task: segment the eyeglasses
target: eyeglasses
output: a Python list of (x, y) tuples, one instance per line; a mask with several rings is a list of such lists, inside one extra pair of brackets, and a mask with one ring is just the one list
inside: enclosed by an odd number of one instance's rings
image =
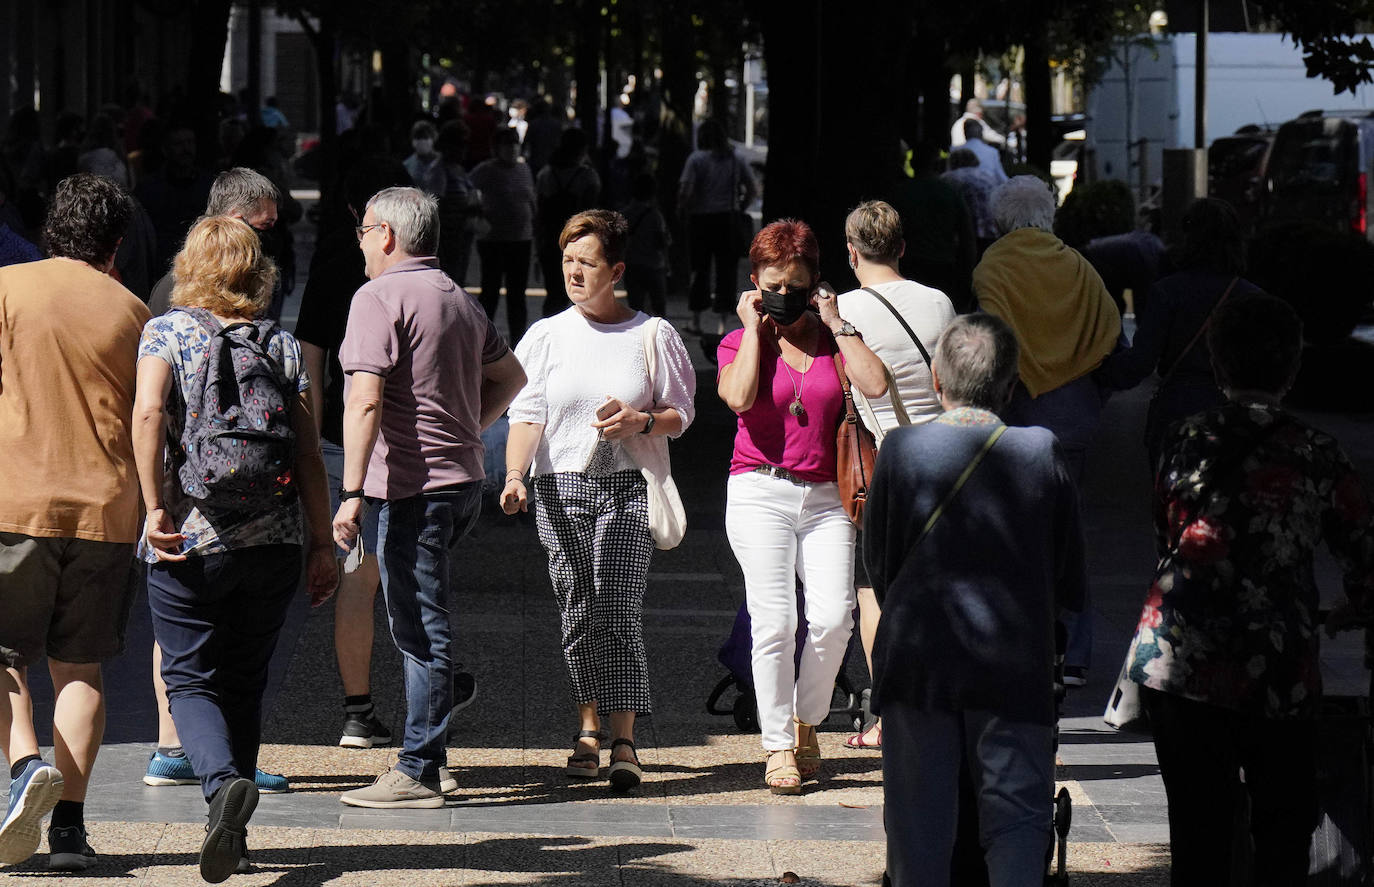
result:
[(387, 223), (383, 222), (370, 225), (361, 225), (355, 226), (355, 231), (358, 241), (360, 242), (368, 231), (374, 228), (385, 226)]

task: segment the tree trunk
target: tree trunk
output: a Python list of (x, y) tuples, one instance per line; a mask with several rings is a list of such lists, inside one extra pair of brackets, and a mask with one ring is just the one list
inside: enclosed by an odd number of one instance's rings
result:
[(228, 27), (232, 0), (198, 0), (191, 7), (191, 41), (186, 84), (186, 110), (195, 115), (196, 125), (198, 162), (203, 169), (217, 168), (219, 142), (218, 119), (220, 75), (228, 36)]
[(248, 9), (247, 82), (246, 87), (247, 97), (245, 110), (248, 126), (252, 128), (261, 125), (262, 91), (262, 17), (261, 0), (249, 0)]
[(952, 72), (946, 60), (947, 50), (945, 39), (931, 23), (917, 21), (915, 37), (911, 43), (911, 66), (919, 100), (918, 138), (945, 149), (949, 146), (951, 119), (949, 104), (949, 88)]
[(817, 25), (822, 0), (799, 0), (795, 2), (765, 0), (761, 5), (764, 54), (769, 86), (769, 148), (766, 163), (767, 187), (764, 192), (763, 217), (765, 222), (784, 217), (805, 218), (811, 209), (818, 179), (819, 149), (819, 106), (821, 99), (821, 59)]
[(970, 99), (976, 98), (975, 89), (975, 64), (971, 58), (960, 63), (959, 72), (961, 83), (958, 109), (962, 113)]
[(576, 118), (588, 136), (589, 148), (594, 151), (598, 144), (598, 114), (600, 103), (600, 61), (602, 28), (600, 0), (587, 0), (581, 6), (581, 13), (578, 18), (574, 65), (574, 71), (577, 89), (576, 106)]
[(690, 277), (686, 233), (677, 203), (678, 180), (692, 148), (693, 128), (693, 106), (696, 84), (694, 32), (692, 26), (690, 0), (664, 0), (660, 5), (660, 24), (662, 64), (661, 105), (657, 129), (658, 161), (656, 173), (659, 205), (669, 223), (673, 239), (670, 257), (672, 288), (676, 293), (685, 291)]
[(382, 95), (385, 106), (375, 119), (392, 137), (392, 145), (404, 146), (409, 144), (409, 128), (417, 109), (414, 52), (411, 46), (400, 40), (389, 40), (380, 46), (382, 57)]
[(1048, 176), (1055, 142), (1051, 118), (1051, 74), (1046, 45), (1046, 36), (1043, 25), (1035, 32), (1030, 34), (1024, 46), (1023, 77), (1026, 95), (1026, 115), (1027, 163)]
[[(844, 258), (843, 221), (854, 204), (881, 195), (897, 151), (899, 116), (892, 112), (901, 100), (910, 12), (881, 0), (853, 0), (842, 13), (824, 0), (804, 0), (800, 4), (773, 0), (765, 5), (762, 22), (768, 66), (773, 136), (770, 140), (764, 213), (765, 220), (787, 217), (807, 220), (821, 244), (821, 274), (843, 290), (854, 281)], [(845, 52), (846, 48), (863, 45), (863, 53)]]

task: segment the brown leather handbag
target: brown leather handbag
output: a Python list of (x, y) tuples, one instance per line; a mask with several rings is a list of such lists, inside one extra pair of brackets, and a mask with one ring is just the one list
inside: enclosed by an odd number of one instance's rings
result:
[(837, 479), (841, 503), (855, 525), (862, 527), (863, 512), (878, 452), (875, 436), (863, 423), (857, 412), (851, 389), (840, 354), (836, 352), (833, 356), (836, 372), (843, 391), (845, 408), (837, 430)]

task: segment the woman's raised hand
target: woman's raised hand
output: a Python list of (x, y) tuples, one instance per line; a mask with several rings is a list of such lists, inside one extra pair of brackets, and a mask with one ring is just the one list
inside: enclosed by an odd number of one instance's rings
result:
[(762, 303), (762, 294), (760, 290), (743, 291), (737, 305), (737, 313), (746, 331), (758, 329), (765, 314)]
[(818, 286), (814, 301), (821, 320), (828, 328), (833, 327), (843, 321), (839, 314), (836, 294), (833, 288), (823, 280)]

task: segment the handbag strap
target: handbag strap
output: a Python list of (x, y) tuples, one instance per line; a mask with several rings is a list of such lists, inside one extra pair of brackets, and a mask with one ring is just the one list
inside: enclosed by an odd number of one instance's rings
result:
[(926, 364), (930, 368), (932, 361), (930, 355), (920, 339), (905, 319), (888, 300), (874, 289), (866, 286), (861, 288), (873, 296), (891, 312), (916, 346)]
[(651, 317), (644, 325), (642, 335), (642, 342), (645, 356), (649, 386), (653, 405), (657, 405), (656, 375), (657, 363), (657, 350), (656, 339), (661, 318)]
[(1001, 424), (986, 438), (982, 446), (965, 467), (952, 487), (932, 512), (921, 532), (911, 546), (914, 550), (931, 531), (984, 458), (1007, 429), (1006, 425)]
[(1199, 328), (1161, 379), (1159, 387), (1163, 387), (1166, 383), (1170, 381), (1181, 366), (1184, 360), (1209, 328), (1216, 311), (1227, 299), (1240, 279), (1237, 274), (1230, 282), (1222, 294), (1210, 309), (1206, 318)]

